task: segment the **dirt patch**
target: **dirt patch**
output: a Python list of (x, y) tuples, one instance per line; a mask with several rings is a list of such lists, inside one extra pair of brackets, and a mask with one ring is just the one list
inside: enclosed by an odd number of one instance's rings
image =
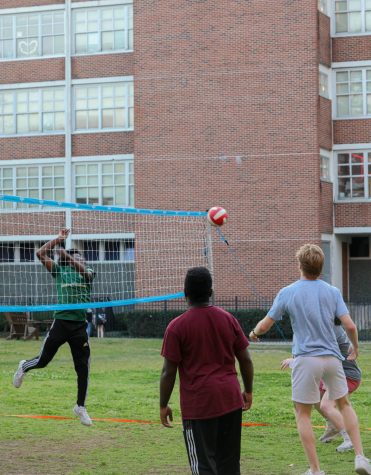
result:
[(61, 475), (66, 474), (79, 468), (79, 466), (86, 469), (86, 464), (79, 459), (85, 452), (94, 450), (98, 447), (105, 448), (118, 444), (113, 435), (100, 432), (89, 431), (89, 433), (75, 440), (69, 439), (70, 440), (53, 441), (42, 439), (32, 439), (1, 441), (1, 448), (2, 454), (0, 462), (0, 475)]

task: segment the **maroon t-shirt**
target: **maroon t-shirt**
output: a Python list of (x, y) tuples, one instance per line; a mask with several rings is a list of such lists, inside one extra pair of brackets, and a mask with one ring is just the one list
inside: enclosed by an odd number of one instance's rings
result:
[(180, 380), (180, 404), (183, 419), (203, 419), (217, 417), (241, 408), (243, 403), (240, 387), (235, 366), (235, 354), (247, 347), (249, 343), (238, 322), (233, 316), (221, 308), (213, 306), (191, 308), (168, 324), (165, 334), (161, 354), (167, 359), (178, 364)]

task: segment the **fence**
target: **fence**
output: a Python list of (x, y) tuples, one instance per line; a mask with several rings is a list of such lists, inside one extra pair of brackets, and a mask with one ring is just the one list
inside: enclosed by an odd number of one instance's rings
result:
[[(126, 336), (131, 337), (145, 337), (162, 338), (167, 325), (171, 320), (185, 311), (187, 306), (184, 300), (173, 300), (175, 301), (154, 302), (150, 304), (113, 308), (109, 313), (106, 328), (106, 335), (114, 337)], [(253, 299), (249, 299), (237, 296), (229, 299), (215, 299), (213, 303), (224, 308), (230, 312), (237, 318), (246, 334), (253, 328), (260, 319), (264, 317), (272, 302), (272, 298), (265, 297)], [(360, 341), (371, 341), (371, 303), (353, 303), (349, 302), (348, 306), (350, 313), (358, 328)], [(290, 341), (292, 337), (292, 331), (289, 318), (285, 318), (280, 322), (274, 325), (264, 338), (265, 340), (284, 341)], [(52, 312), (39, 312), (32, 316), (37, 320), (52, 319)], [(0, 330), (4, 330), (5, 319), (0, 317)]]

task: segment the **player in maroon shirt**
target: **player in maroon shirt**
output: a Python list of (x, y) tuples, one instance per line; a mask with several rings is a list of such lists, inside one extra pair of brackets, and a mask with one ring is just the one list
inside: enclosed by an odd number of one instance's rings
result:
[[(240, 457), (242, 410), (248, 410), (252, 404), (253, 365), (247, 348), (249, 344), (237, 320), (230, 314), (221, 308), (208, 304), (212, 293), (212, 278), (207, 268), (196, 267), (188, 270), (184, 285), (184, 292), (190, 308), (170, 323), (165, 334), (161, 353), (164, 358), (164, 363), (160, 381), (160, 422), (166, 427), (171, 427), (172, 411), (168, 405), (178, 370), (180, 381), (180, 400), (185, 440), (192, 475), (240, 475)], [(242, 394), (235, 367), (235, 357), (238, 361), (244, 388)]]

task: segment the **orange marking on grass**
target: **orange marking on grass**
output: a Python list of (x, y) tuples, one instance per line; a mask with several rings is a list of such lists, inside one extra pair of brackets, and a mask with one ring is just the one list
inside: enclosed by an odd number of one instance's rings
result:
[[(52, 415), (35, 415), (25, 414), (21, 415), (9, 414), (0, 414), (1, 417), (27, 418), (32, 419), (40, 419), (44, 420), (48, 419), (57, 420), (71, 420), (76, 418), (72, 417)], [(137, 424), (152, 424), (156, 425), (160, 424), (160, 421), (140, 420), (136, 419), (116, 418), (92, 418), (93, 421), (104, 422), (132, 423)], [(279, 426), (273, 424), (263, 423), (246, 422), (242, 422), (242, 427), (277, 427)], [(292, 428), (297, 428), (293, 425), (280, 425), (279, 427)], [(326, 427), (322, 425), (314, 425), (313, 428), (318, 428), (323, 429)], [(361, 430), (371, 431), (371, 428), (365, 428)], [(174, 422), (175, 425), (181, 424), (181, 422)]]

